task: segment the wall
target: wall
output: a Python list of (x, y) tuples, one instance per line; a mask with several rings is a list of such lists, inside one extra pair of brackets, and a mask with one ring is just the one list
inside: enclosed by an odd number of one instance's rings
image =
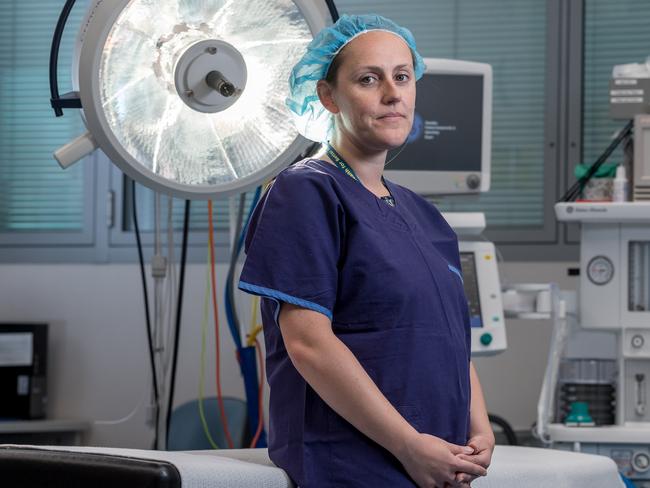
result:
[[(50, 399), (49, 412), (52, 418), (76, 418), (93, 420), (94, 424), (85, 442), (94, 445), (146, 448), (151, 446), (152, 435), (146, 421), (150, 392), (149, 370), (139, 269), (136, 265), (0, 265), (0, 321), (42, 321), (50, 323), (50, 357), (48, 362)], [(517, 429), (528, 429), (536, 417), (536, 405), (547, 356), (551, 325), (549, 321), (507, 321), (509, 349), (499, 356), (475, 359), (490, 411), (505, 418)], [(196, 397), (198, 390), (201, 325), (205, 280), (205, 266), (191, 265), (187, 272), (176, 398), (177, 404)], [(502, 267), (502, 280), (513, 283), (558, 282), (563, 289), (576, 289), (578, 279), (567, 277), (566, 269), (575, 263), (504, 263)], [(233, 353), (234, 345), (226, 327), (225, 317), (220, 309), (223, 395), (243, 397), (243, 387)], [(212, 324), (207, 338), (209, 354), (206, 380), (208, 393), (214, 394), (214, 337)], [(243, 323), (248, 324), (250, 309), (248, 297), (242, 293), (238, 298)], [(221, 300), (226, 267), (217, 266), (218, 296)]]

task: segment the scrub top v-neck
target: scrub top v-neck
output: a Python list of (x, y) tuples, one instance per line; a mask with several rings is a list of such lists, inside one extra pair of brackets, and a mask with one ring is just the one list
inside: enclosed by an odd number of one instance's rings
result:
[(333, 332), (351, 351), (388, 400), (415, 429), (463, 446), (469, 434), (470, 381), (469, 377), (470, 343), (469, 315), (462, 282), (457, 237), (435, 207), (412, 191), (386, 180), (385, 184), (397, 204), (392, 207), (329, 162), (310, 159), (294, 164), (280, 173), (254, 210), (245, 241), (246, 258), (238, 286), (241, 290), (262, 296), (261, 306), (267, 357), (267, 377), (270, 387), (269, 457), (301, 487), (411, 487), (415, 485), (396, 458), (351, 425), (324, 402), (295, 369), (287, 353), (277, 322), (281, 301), (319, 312), (330, 319)]

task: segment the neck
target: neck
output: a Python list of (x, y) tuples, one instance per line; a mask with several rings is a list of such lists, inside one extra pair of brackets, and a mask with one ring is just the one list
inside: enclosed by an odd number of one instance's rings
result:
[(372, 150), (357, 144), (349, 138), (337, 132), (331, 140), (331, 145), (354, 171), (363, 184), (372, 191), (385, 192), (381, 179), (385, 165), (387, 150)]

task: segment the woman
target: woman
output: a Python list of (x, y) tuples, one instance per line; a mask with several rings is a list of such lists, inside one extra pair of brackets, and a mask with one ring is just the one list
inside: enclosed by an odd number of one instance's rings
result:
[(479, 382), (470, 360), (470, 331), (456, 236), (437, 210), (420, 196), (382, 178), (388, 150), (402, 146), (410, 131), (414, 115), (415, 83), (425, 69), (410, 32), (380, 16), (343, 16), (335, 25), (320, 32), (292, 73), (289, 106), (297, 115), (301, 133), (315, 140), (330, 140), (326, 157), (301, 161), (281, 172), (256, 208), (246, 238), (247, 257), (238, 287), (261, 296), (270, 392), (269, 456), (301, 487), (464, 487), (487, 471), (494, 443)]

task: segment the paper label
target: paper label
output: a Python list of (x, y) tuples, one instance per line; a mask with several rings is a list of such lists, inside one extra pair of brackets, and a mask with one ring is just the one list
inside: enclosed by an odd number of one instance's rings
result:
[(643, 103), (643, 97), (611, 97), (610, 101), (612, 102), (610, 103)]
[(615, 79), (614, 82), (615, 85), (636, 85), (638, 84), (637, 79)]
[(642, 89), (616, 89), (614, 90), (610, 90), (610, 95), (614, 97), (617, 96), (643, 96), (644, 94), (644, 90)]
[(29, 376), (25, 375), (19, 375), (17, 378), (17, 395), (20, 396), (27, 396), (29, 393)]
[(0, 333), (0, 367), (15, 366), (31, 366), (33, 362), (33, 333)]

